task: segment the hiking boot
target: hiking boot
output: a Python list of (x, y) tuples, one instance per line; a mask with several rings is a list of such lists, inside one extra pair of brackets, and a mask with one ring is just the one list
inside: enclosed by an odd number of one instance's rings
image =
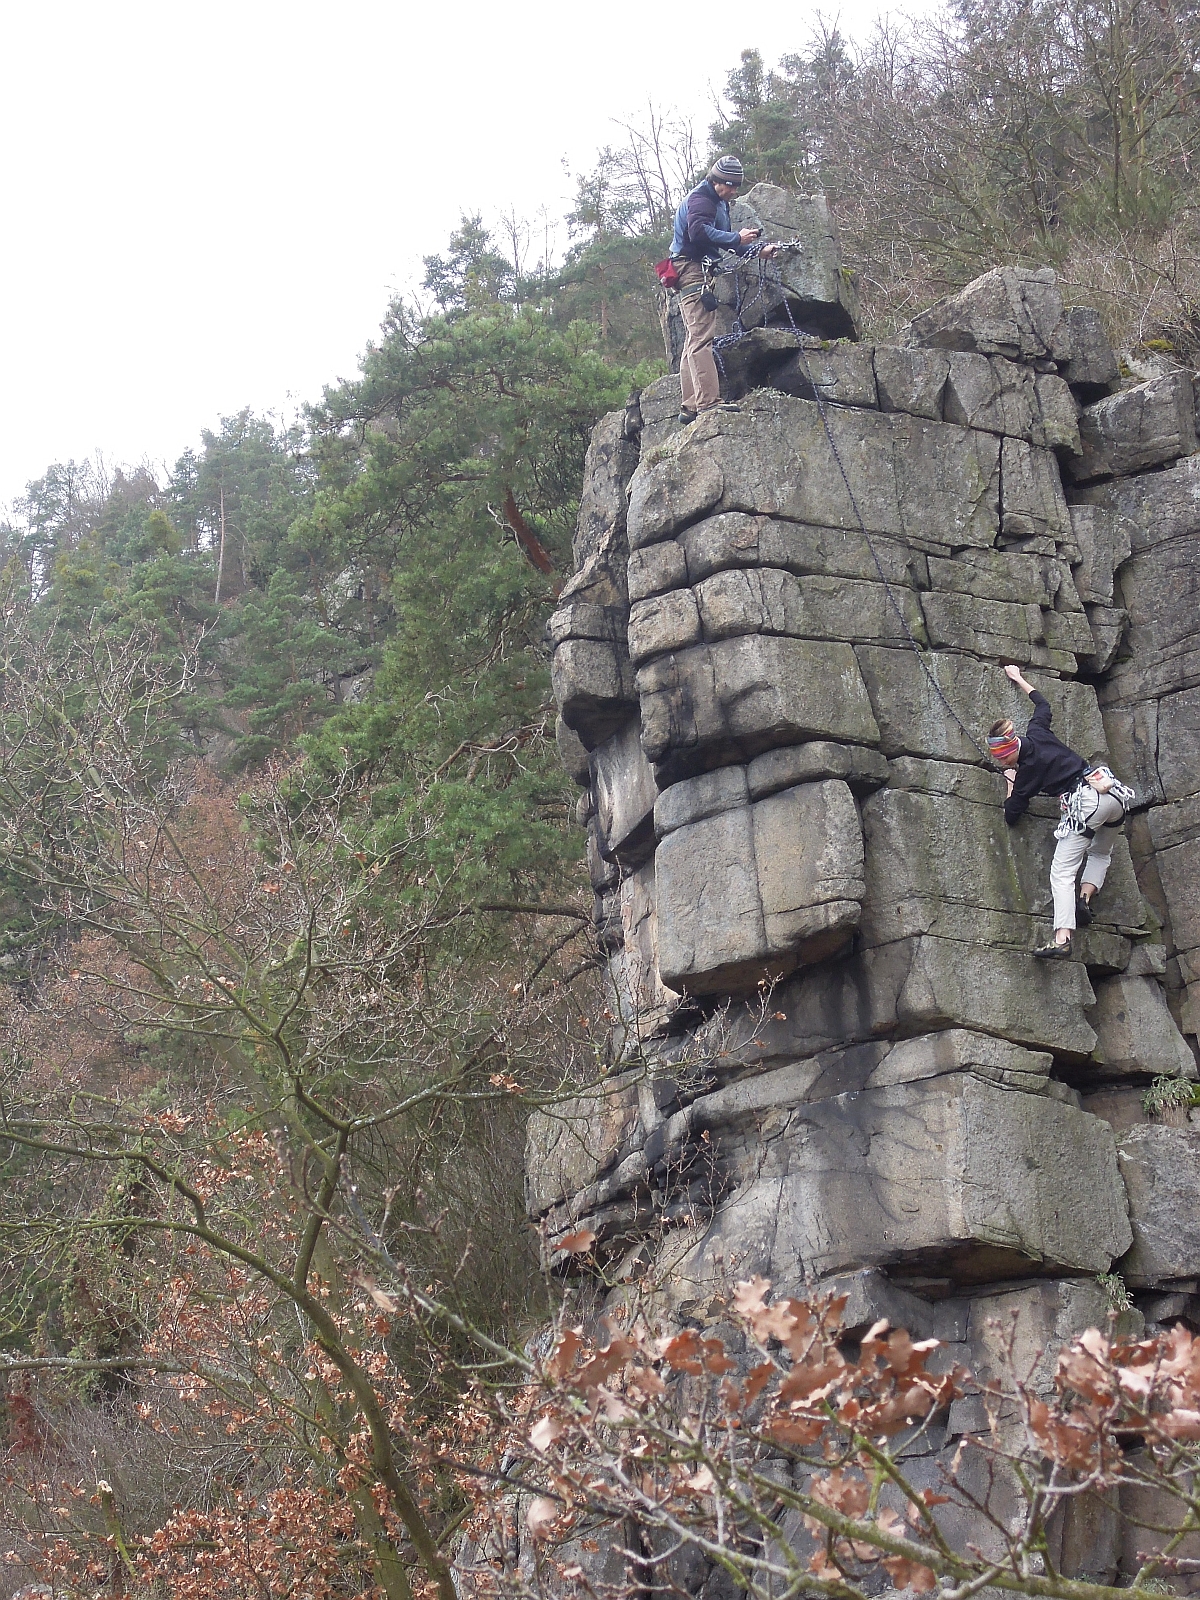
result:
[(1077, 901), (1076, 909), (1077, 925), (1081, 927), (1089, 926), (1093, 920), (1093, 912), (1088, 898), (1080, 896)]
[(687, 426), (696, 421), (698, 413), (684, 408), (679, 412), (677, 420), (680, 426)]
[(1032, 953), (1036, 958), (1047, 959), (1069, 959), (1071, 955), (1071, 940), (1069, 937), (1063, 944), (1053, 940), (1042, 946), (1035, 949)]

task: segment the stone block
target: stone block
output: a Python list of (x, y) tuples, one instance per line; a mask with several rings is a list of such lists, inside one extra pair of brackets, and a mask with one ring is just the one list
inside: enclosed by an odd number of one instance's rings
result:
[(1011, 435), (1031, 442), (1035, 418), (1040, 420), (1032, 370), (1010, 361), (966, 352), (954, 352), (948, 355), (948, 375), (943, 402), (943, 415), (945, 421), (994, 433)]
[(753, 986), (764, 974), (781, 976), (802, 962), (818, 959), (845, 944), (858, 918), (863, 889), (862, 834), (853, 798), (844, 784), (832, 781), (799, 786), (737, 810), (726, 811), (672, 831), (661, 841), (656, 856), (659, 967), (665, 984), (698, 995)]
[(1036, 400), (1035, 413), (1030, 443), (1075, 455), (1081, 452), (1077, 405), (1068, 385), (1063, 379), (1051, 374), (1038, 374), (1034, 384)]
[(657, 962), (658, 934), (656, 871), (653, 859), (622, 878), (619, 890), (619, 907), (622, 935), (622, 950), (609, 961), (610, 1005), (618, 1018), (618, 1033), (630, 1041), (643, 1040), (666, 1026), (681, 997), (662, 983)]
[(1166, 901), (1169, 916), (1170, 934), (1176, 953), (1191, 952), (1200, 948), (1200, 838), (1194, 838), (1157, 854), (1156, 864)]
[(710, 643), (745, 634), (781, 635), (794, 638), (887, 641), (904, 639), (905, 633), (896, 608), (919, 639), (924, 632), (921, 608), (913, 591), (892, 586), (891, 597), (882, 583), (821, 576), (798, 577), (780, 568), (762, 567), (719, 572), (701, 581), (694, 590), (703, 640)]
[(867, 1079), (864, 1087), (874, 1089), (967, 1071), (1001, 1086), (1029, 1093), (1043, 1093), (1053, 1060), (1051, 1053), (1031, 1051), (1006, 1040), (961, 1028), (952, 1028), (899, 1042), (891, 1047)]
[[(1056, 1362), (1063, 1346), (1092, 1327), (1107, 1331), (1111, 1303), (1103, 1288), (1092, 1279), (1059, 1279), (972, 1297), (968, 1303), (966, 1339), (974, 1374), (983, 1381), (1011, 1382), (1013, 1377), (1027, 1382), (1038, 1393), (1052, 1392)], [(1127, 1337), (1141, 1337), (1142, 1321), (1135, 1311), (1120, 1331)]]
[(1197, 1074), (1194, 1058), (1169, 1012), (1162, 986), (1151, 977), (1132, 977), (1122, 974), (1095, 983), (1096, 1002), (1087, 1015), (1098, 1037), (1090, 1077), (1097, 1082), (1163, 1076), (1195, 1078)]
[(634, 603), (630, 610), (628, 625), (628, 643), (630, 659), (635, 668), (656, 656), (684, 649), (698, 642), (702, 637), (701, 623), (695, 595), (691, 589), (683, 588)]
[[(988, 726), (1002, 716), (1014, 717), (1020, 731), (1029, 719), (1029, 702), (994, 665), (946, 652), (929, 653), (919, 658), (911, 651), (862, 644), (854, 648), (880, 732), (879, 745), (888, 758), (908, 755), (977, 764), (983, 759), (950, 714), (928, 679), (931, 673), (956, 714), (983, 746)], [(1087, 759), (1105, 750), (1105, 733), (1093, 687), (1049, 678), (1038, 682), (1052, 706), (1054, 732)]]
[(1121, 1173), (1128, 1194), (1133, 1246), (1120, 1264), (1122, 1274), (1131, 1286), (1156, 1285), (1180, 1279), (1195, 1279), (1200, 1273), (1200, 1130), (1147, 1123), (1125, 1132), (1117, 1145)]
[(659, 790), (642, 748), (639, 722), (635, 718), (595, 748), (590, 755), (591, 781), (603, 853), (626, 868), (639, 865), (654, 848), (653, 815)]
[(876, 346), (874, 363), (879, 406), (884, 411), (896, 411), (931, 420), (942, 420), (944, 394), (949, 368), (948, 358), (943, 352), (890, 346)]
[(915, 346), (1003, 356), (1015, 361), (1066, 361), (1071, 355), (1071, 332), (1052, 269), (1033, 270), (1008, 267), (993, 269), (913, 319), (910, 326), (912, 342)]
[(1047, 963), (1025, 953), (951, 939), (925, 936), (904, 939), (861, 952), (862, 977), (868, 986), (869, 1032), (899, 1028), (914, 1033), (956, 1025), (1001, 1036), (1035, 1050), (1047, 1050), (1066, 1060), (1082, 1061), (1094, 1050), (1096, 1035), (1085, 1014), (1095, 996), (1081, 963)]
[(573, 544), (574, 564), (580, 568), (597, 548), (605, 533), (624, 533), (628, 506), (628, 485), (639, 459), (639, 443), (628, 438), (626, 410), (608, 413), (594, 426), (585, 459), (583, 485)]
[(656, 767), (660, 787), (719, 765), (746, 760), (767, 749), (812, 739), (830, 739), (868, 745), (878, 742), (878, 731), (853, 651), (848, 644), (802, 641), (776, 637), (746, 636), (660, 658), (638, 671), (645, 752)]
[(1072, 538), (1072, 529), (1058, 463), (1052, 451), (1032, 446), (1019, 439), (1007, 437), (1002, 440), (1001, 462), (1002, 536), (1010, 541), (1044, 537), (1058, 541)]
[(553, 1206), (573, 1196), (618, 1162), (640, 1134), (638, 1083), (643, 1073), (636, 1071), (616, 1075), (586, 1091), (533, 1111), (526, 1126), (525, 1193), (527, 1211), (531, 1217), (540, 1217)]
[(1165, 696), (1158, 703), (1158, 770), (1165, 800), (1172, 801), (1200, 792), (1200, 686)]
[(964, 550), (951, 559), (932, 555), (927, 558), (930, 581), (934, 590), (965, 594), (980, 600), (993, 600), (1019, 605), (1033, 604), (1043, 608), (1081, 609), (1065, 563), (1057, 559), (1008, 550)]
[(1103, 398), (1084, 408), (1080, 417), (1081, 456), (1068, 459), (1067, 470), (1075, 481), (1133, 473), (1193, 454), (1197, 448), (1192, 374), (1180, 370)]
[[(800, 196), (773, 184), (757, 183), (741, 196), (731, 210), (732, 227), (761, 226), (764, 240), (796, 240), (795, 247), (779, 254), (773, 262), (754, 261), (743, 269), (742, 300), (753, 297), (761, 282), (764, 291), (755, 308), (743, 314), (745, 324), (786, 320), (782, 310), (784, 294), (790, 304), (791, 316), (802, 331), (833, 338), (856, 338), (860, 312), (852, 277), (843, 270), (835, 228), (825, 195)], [(733, 299), (732, 273), (718, 280), (723, 292)]]
[(584, 746), (590, 749), (614, 732), (637, 711), (638, 701), (633, 670), (624, 644), (592, 639), (568, 639), (554, 651), (551, 666), (552, 687), (563, 722), (578, 735)]
[(640, 392), (639, 405), (642, 422), (640, 445), (642, 459), (678, 434), (679, 428), (677, 420), (681, 405), (681, 387), (677, 370), (655, 381)]
[(879, 752), (861, 746), (832, 743), (828, 741), (811, 741), (801, 745), (778, 748), (754, 758), (746, 769), (750, 798), (757, 799), (797, 784), (828, 778), (842, 779), (856, 795), (868, 793), (886, 783), (888, 778), (888, 762)]
[(660, 838), (676, 829), (718, 814), (748, 805), (750, 799), (746, 767), (733, 764), (672, 785), (661, 792), (655, 804), (654, 819), (656, 832)]
[(876, 1265), (895, 1278), (951, 1274), (962, 1284), (1051, 1272), (1104, 1272), (1131, 1240), (1112, 1131), (1103, 1121), (1049, 1098), (997, 1087), (967, 1073), (842, 1096), (797, 1108), (757, 1150), (740, 1183), (718, 1209), (702, 1240), (678, 1263), (680, 1285), (710, 1283), (734, 1255), (739, 1275), (761, 1272), (778, 1284)]
[[(860, 513), (868, 532), (899, 538), (912, 531), (931, 544), (990, 547), (996, 539), (999, 505), (999, 441), (990, 435), (893, 413), (830, 407), (827, 418), (839, 455), (834, 455), (817, 405), (765, 389), (750, 396), (738, 414), (713, 413), (698, 420), (657, 460), (655, 451), (644, 457), (631, 486), (628, 536), (633, 549), (673, 535), (711, 511), (744, 511), (858, 534)], [(847, 471), (854, 502), (841, 475), (838, 458)]]
[(610, 643), (623, 642), (626, 624), (626, 612), (624, 606), (601, 604), (583, 600), (573, 599), (558, 606), (547, 621), (545, 635), (550, 648), (554, 649), (568, 640), (587, 640)]
[(865, 408), (877, 408), (878, 402), (872, 346), (840, 341), (817, 347), (798, 350), (779, 366), (772, 377), (772, 385), (783, 392), (805, 400), (823, 399), (826, 403)]
[(629, 600), (635, 602), (669, 590), (686, 587), (688, 583), (687, 567), (682, 548), (674, 541), (668, 540), (632, 552), (628, 560), (627, 576)]
[[(713, 450), (696, 448), (695, 432), (697, 423), (644, 454), (631, 482), (628, 534), (632, 551), (670, 536), (719, 506), (725, 491), (722, 464)], [(706, 417), (704, 424), (706, 435), (713, 425)]]
[(590, 769), (587, 751), (576, 733), (558, 716), (556, 720), (555, 731), (555, 741), (560, 760), (566, 773), (580, 786), (585, 786), (590, 783)]
[(1192, 541), (1200, 531), (1200, 455), (1186, 457), (1161, 471), (1141, 474), (1083, 486), (1073, 491), (1073, 501), (1103, 507), (1123, 518), (1127, 525), (1133, 554), (1140, 554), (1165, 545)]
[(1073, 505), (1070, 511), (1073, 532), (1082, 558), (1074, 569), (1075, 581), (1081, 600), (1108, 606), (1114, 602), (1114, 573), (1131, 555), (1131, 532), (1128, 521), (1105, 507), (1089, 505)]
[[(778, 374), (786, 368), (800, 346), (800, 338), (788, 328), (755, 326), (751, 328), (732, 344), (723, 347), (720, 353), (721, 391), (726, 400), (738, 400), (754, 389), (776, 383)], [(724, 320), (733, 322), (728, 314)], [(720, 332), (732, 331), (721, 327)]]
[(798, 574), (878, 581), (880, 566), (888, 582), (907, 587), (924, 582), (925, 558), (897, 540), (885, 537), (873, 538), (874, 556), (865, 539), (848, 537), (843, 531), (736, 513), (726, 513), (697, 523), (681, 532), (678, 543), (685, 553), (689, 582), (694, 586), (715, 572), (760, 567), (775, 568)]
[(1087, 620), (1092, 642), (1091, 650), (1079, 648), (1076, 652), (1080, 666), (1084, 671), (1096, 675), (1106, 672), (1115, 659), (1123, 644), (1129, 627), (1129, 613), (1122, 608), (1088, 604), (1086, 610)]
[(1119, 371), (1117, 358), (1104, 330), (1100, 313), (1088, 307), (1071, 307), (1066, 312), (1070, 341), (1070, 357), (1059, 363), (1060, 375), (1087, 400), (1095, 399), (1118, 379)]
[[(1054, 612), (1044, 612), (1035, 604), (1019, 604), (983, 599), (961, 592), (942, 593), (935, 591), (922, 594), (920, 601), (929, 643), (933, 649), (951, 649), (1026, 665), (1047, 666), (1057, 662), (1071, 644), (1091, 646), (1092, 640), (1085, 617), (1078, 617), (1079, 627), (1064, 631)], [(1049, 644), (1048, 630), (1055, 632), (1055, 646)], [(859, 636), (866, 642), (872, 642), (865, 633)]]

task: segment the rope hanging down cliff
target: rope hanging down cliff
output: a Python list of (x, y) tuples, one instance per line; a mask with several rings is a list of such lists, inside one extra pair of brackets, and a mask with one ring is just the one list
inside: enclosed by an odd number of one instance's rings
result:
[[(948, 714), (972, 746), (986, 762), (990, 756), (951, 704), (928, 663), (925, 653), (912, 632), (883, 567), (875, 543), (868, 530), (843, 461), (829, 417), (828, 403), (805, 358), (805, 351), (820, 347), (822, 340), (798, 328), (779, 268), (774, 262), (760, 261), (758, 285), (751, 297), (744, 299), (738, 267), (760, 255), (761, 243), (742, 256), (736, 265), (716, 267), (711, 276), (732, 272), (734, 276), (735, 300), (733, 329), (713, 342), (713, 350), (724, 377), (725, 371), (720, 352), (750, 336), (744, 325), (744, 317), (760, 300), (772, 281), (778, 288), (791, 330), (798, 343), (797, 356), (805, 379), (815, 398), (825, 435), (846, 491), (855, 520), (868, 548), (889, 602), (930, 686)], [(801, 240), (776, 242), (776, 251), (799, 248)], [(706, 260), (706, 281), (711, 270)]]

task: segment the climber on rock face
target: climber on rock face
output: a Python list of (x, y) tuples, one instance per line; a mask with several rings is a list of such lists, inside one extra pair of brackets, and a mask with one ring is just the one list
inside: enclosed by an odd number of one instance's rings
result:
[[(1043, 793), (1059, 797), (1064, 816), (1054, 834), (1058, 840), (1050, 873), (1055, 928), (1052, 940), (1034, 951), (1039, 958), (1069, 958), (1074, 928), (1092, 922), (1091, 900), (1103, 885), (1132, 791), (1115, 780), (1107, 768), (1092, 766), (1051, 733), (1052, 710), (1046, 698), (1023, 677), (1019, 667), (1010, 664), (1003, 669), (1010, 680), (1031, 698), (1035, 708), (1024, 735), (1018, 738), (1012, 719), (999, 719), (989, 730), (988, 744), (991, 755), (1003, 769), (1008, 786), (1003, 815), (1011, 827), (1025, 813), (1033, 795)], [(1081, 863), (1085, 870), (1077, 899), (1076, 884)]]
[[(761, 229), (731, 230), (729, 205), (743, 182), (743, 165), (734, 155), (721, 155), (704, 181), (689, 193), (677, 210), (670, 256), (679, 275), (679, 300), (686, 333), (680, 364), (681, 398), (680, 424), (691, 424), (697, 415), (721, 406), (718, 374), (712, 347), (717, 330), (718, 309), (714, 297), (706, 290), (704, 261), (716, 259), (722, 250), (731, 250), (741, 256), (752, 251)], [(764, 259), (775, 254), (775, 244), (767, 243), (757, 253)]]

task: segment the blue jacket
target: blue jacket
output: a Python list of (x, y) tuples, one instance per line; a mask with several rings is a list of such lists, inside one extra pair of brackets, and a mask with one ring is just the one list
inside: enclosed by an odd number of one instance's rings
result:
[(691, 192), (680, 205), (676, 214), (670, 255), (696, 261), (715, 256), (723, 249), (730, 249), (742, 255), (750, 248), (742, 243), (738, 233), (731, 230), (728, 204), (718, 196), (710, 181), (706, 179)]

